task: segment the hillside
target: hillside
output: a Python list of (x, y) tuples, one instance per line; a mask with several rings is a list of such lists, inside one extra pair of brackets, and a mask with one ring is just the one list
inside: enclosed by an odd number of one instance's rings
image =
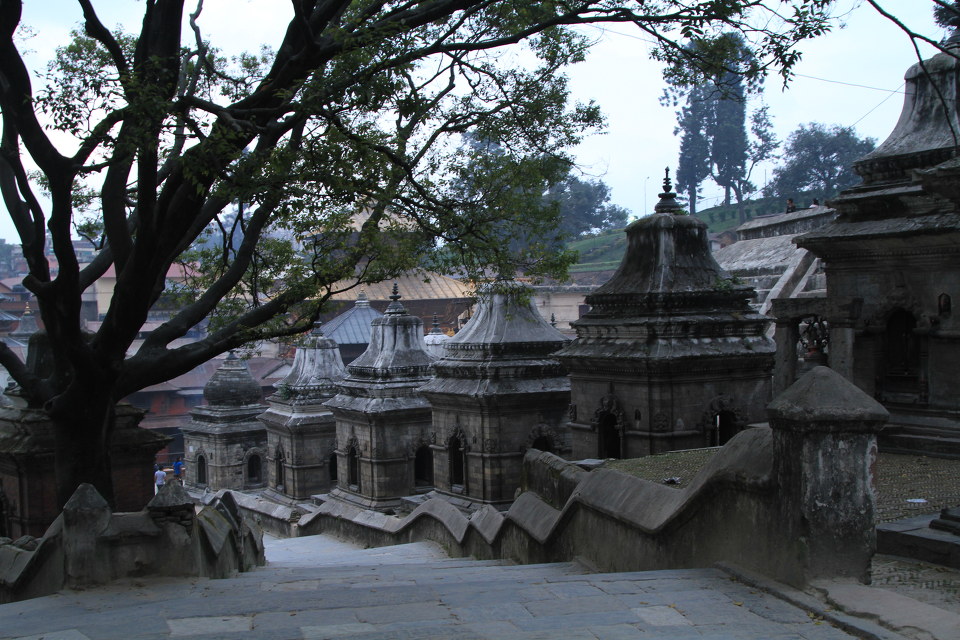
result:
[(569, 243), (568, 248), (577, 251), (579, 255), (579, 262), (569, 268), (572, 273), (613, 270), (619, 266), (626, 248), (626, 236), (621, 228), (603, 232), (599, 234), (575, 240)]
[[(603, 232), (599, 234), (581, 238), (570, 242), (568, 248), (579, 252), (579, 262), (570, 268), (570, 274), (614, 270), (619, 266), (626, 248), (626, 236), (621, 228)], [(718, 233), (734, 229), (739, 226), (736, 204), (728, 207), (720, 206), (712, 207), (696, 213), (696, 217), (706, 222), (710, 233)], [(783, 212), (786, 204), (778, 198), (763, 198), (743, 202), (748, 220), (759, 216)], [(807, 206), (807, 202), (800, 200), (798, 206)]]

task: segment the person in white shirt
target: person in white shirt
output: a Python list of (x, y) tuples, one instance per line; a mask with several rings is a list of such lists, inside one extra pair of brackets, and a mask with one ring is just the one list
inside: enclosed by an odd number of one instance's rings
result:
[(159, 465), (155, 465), (155, 471), (154, 475), (155, 483), (155, 493), (158, 493), (159, 491), (165, 483), (166, 479), (166, 473)]

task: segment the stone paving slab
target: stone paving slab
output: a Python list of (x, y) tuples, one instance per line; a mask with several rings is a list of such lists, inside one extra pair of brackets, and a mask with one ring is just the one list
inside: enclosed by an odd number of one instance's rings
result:
[(275, 639), (427, 640), (544, 639), (625, 640), (645, 639), (840, 640), (854, 637), (795, 606), (713, 569), (585, 575), (577, 565), (512, 565), (447, 558), (436, 545), (421, 543), (365, 551), (323, 536), (280, 541), (267, 540), (268, 567), (224, 580), (131, 580), (96, 589), (72, 592), (0, 606), (0, 638), (74, 640), (180, 638), (188, 640)]

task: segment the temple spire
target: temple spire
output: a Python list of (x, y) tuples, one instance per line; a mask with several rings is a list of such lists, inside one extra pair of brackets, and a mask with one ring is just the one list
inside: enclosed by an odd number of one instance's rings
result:
[(664, 213), (676, 215), (686, 215), (680, 205), (676, 200), (676, 195), (672, 190), (672, 183), (669, 174), (669, 167), (665, 167), (665, 176), (663, 182), (663, 192), (659, 194), (660, 198), (659, 202), (655, 206), (654, 213)]

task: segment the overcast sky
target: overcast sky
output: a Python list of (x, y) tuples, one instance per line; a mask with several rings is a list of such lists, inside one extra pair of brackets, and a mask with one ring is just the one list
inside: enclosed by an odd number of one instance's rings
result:
[[(674, 136), (675, 110), (658, 104), (663, 88), (660, 65), (649, 59), (650, 44), (627, 25), (591, 30), (598, 40), (587, 61), (569, 70), (576, 99), (594, 99), (609, 119), (606, 133), (590, 137), (577, 150), (577, 157), (589, 177), (599, 177), (611, 185), (613, 202), (629, 209), (635, 218), (652, 211), (666, 166), (676, 167), (680, 139)], [(902, 107), (903, 72), (917, 59), (908, 37), (862, 0), (839, 0), (836, 11), (846, 26), (804, 45), (802, 62), (795, 68), (798, 76), (785, 91), (776, 77), (768, 81), (764, 96), (780, 140), (802, 123), (817, 122), (855, 127), (859, 134), (883, 140), (894, 127)], [(215, 45), (232, 52), (258, 49), (261, 44), (276, 45), (291, 14), (290, 3), (283, 0), (206, 0), (200, 23)], [(75, 0), (24, 0), (23, 21), (37, 32), (28, 45), (30, 62), (40, 69), (56, 47), (68, 41), (69, 30), (77, 26), (82, 14)], [(929, 0), (879, 0), (881, 5), (917, 31), (940, 38), (943, 34), (933, 24)], [(143, 0), (92, 0), (106, 25), (126, 24), (133, 28), (142, 16)], [(9, 218), (1, 216), (0, 237), (17, 243)], [(715, 204), (719, 191), (708, 188), (700, 208)], [(760, 168), (753, 181), (762, 186), (770, 168)], [(927, 58), (933, 51), (926, 47), (924, 54)]]

